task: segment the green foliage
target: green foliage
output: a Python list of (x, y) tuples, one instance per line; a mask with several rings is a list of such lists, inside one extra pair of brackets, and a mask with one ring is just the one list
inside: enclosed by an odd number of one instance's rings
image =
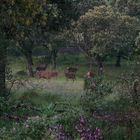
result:
[(118, 11), (125, 13), (131, 16), (135, 16), (139, 18), (140, 16), (140, 9), (139, 11), (140, 7), (140, 1), (138, 0), (108, 0), (113, 7), (114, 5), (114, 8)]
[(138, 23), (139, 23), (138, 19), (125, 15), (123, 15), (115, 11), (112, 7), (108, 6), (98, 6), (100, 7), (95, 7), (94, 10), (89, 10), (85, 15), (81, 16), (76, 25), (76, 27), (74, 33), (75, 40), (76, 40), (78, 44), (86, 55), (92, 59), (94, 58), (98, 60), (99, 59), (103, 58), (104, 60), (107, 55), (112, 55), (115, 53), (121, 52), (121, 55), (130, 55), (129, 52), (132, 53), (135, 48), (134, 44), (136, 36), (137, 36), (139, 28)]
[(85, 85), (84, 90), (85, 88), (85, 93), (81, 98), (81, 102), (82, 108), (86, 111), (90, 113), (93, 113), (95, 111), (100, 111), (104, 109), (102, 108), (104, 103), (105, 97), (106, 97), (113, 93), (113, 83), (110, 83), (112, 82), (106, 80), (102, 77), (94, 77), (96, 78), (86, 79), (85, 80)]
[[(6, 49), (9, 42), (14, 52), (15, 46), (19, 47), (22, 52), (32, 66), (32, 52), (34, 47), (44, 46), (47, 48), (46, 57), (41, 57), (36, 59), (35, 62), (40, 63), (50, 63), (50, 58), (55, 65), (58, 52), (61, 47), (77, 46), (93, 61), (103, 61), (109, 56), (120, 54), (127, 57), (132, 56), (135, 52), (139, 52), (140, 43), (139, 26), (139, 21), (134, 16), (139, 17), (139, 0), (111, 0), (109, 4), (106, 0), (85, 0), (87, 1), (55, 0), (32, 0), (28, 1), (24, 0), (5, 0), (4, 2), (0, 2), (1, 6), (0, 7), (0, 29), (1, 35), (0, 44), (0, 93), (2, 88), (4, 88), (5, 80), (13, 84), (13, 80), (18, 81), (7, 68), (5, 72)], [(128, 139), (125, 131), (128, 129), (122, 124), (110, 123), (109, 120), (105, 121), (104, 118), (97, 120), (93, 117), (93, 111), (102, 112), (112, 112), (111, 114), (121, 111), (121, 112), (138, 111), (140, 103), (139, 94), (139, 75), (135, 75), (135, 72), (130, 75), (126, 74), (116, 85), (116, 78), (120, 74), (122, 70), (116, 70), (113, 74), (113, 67), (111, 67), (111, 71), (105, 71), (105, 75), (110, 75), (107, 77), (97, 77), (89, 79), (85, 79), (84, 94), (82, 89), (83, 81), (80, 79), (73, 83), (70, 81), (67, 83), (58, 79), (50, 81), (41, 80), (33, 78), (28, 81), (23, 80), (26, 74), (23, 69), (24, 64), (19, 60), (20, 64), (20, 71), (15, 74), (24, 81), (25, 87), (22, 88), (32, 88), (35, 90), (29, 90), (26, 92), (20, 93), (18, 88), (18, 93), (5, 94), (6, 98), (0, 96), (0, 139), (5, 140), (15, 140), (24, 139), (33, 140), (45, 139), (54, 140), (56, 134), (52, 132), (50, 128), (54, 125), (58, 126), (62, 125), (67, 139), (71, 138), (75, 139), (79, 138), (76, 132), (75, 128), (81, 116), (85, 116), (88, 120), (86, 125), (94, 130), (94, 126), (101, 126), (103, 139), (109, 140), (107, 139), (119, 140)], [(87, 62), (83, 55), (67, 54), (63, 55), (59, 54), (57, 62), (60, 64), (72, 65), (77, 67), (81, 64), (86, 64)], [(139, 120), (134, 119), (133, 135), (131, 135), (130, 139), (139, 139)], [(70, 29), (72, 23), (78, 19), (80, 14), (85, 14), (77, 21), (73, 30), (74, 39), (71, 37), (70, 32), (65, 29)], [(85, 65), (84, 68), (78, 67), (78, 76), (83, 78), (83, 77), (88, 69)], [(16, 66), (16, 61), (13, 61), (14, 70), (17, 71), (19, 67)], [(59, 69), (60, 77), (64, 71), (64, 67)], [(115, 79), (114, 82), (107, 80), (108, 79)], [(100, 117), (107, 117), (104, 114)], [(124, 69), (132, 67), (130, 65)], [(52, 92), (59, 93), (61, 94), (55, 94)], [(113, 7), (109, 6), (110, 3)], [(78, 98), (82, 95), (81, 99)], [(96, 65), (94, 69), (96, 70)]]
[[(11, 100), (5, 100), (5, 98), (0, 98), (1, 102), (0, 110), (1, 112), (1, 116), (5, 118), (6, 116), (10, 118), (11, 115), (11, 120), (13, 115), (13, 119), (14, 121), (14, 116), (18, 117), (17, 118), (17, 120), (22, 121), (22, 119), (27, 117), (28, 115), (31, 116), (32, 114), (36, 114), (36, 115), (40, 113), (40, 109), (37, 108), (32, 106), (35, 106), (27, 101), (19, 101), (15, 100), (17, 101)], [(15, 102), (14, 104), (12, 103)], [(15, 119), (16, 121), (16, 118)]]
[(134, 69), (132, 72), (126, 74), (126, 73), (122, 75), (121, 76), (120, 80), (121, 86), (120, 88), (121, 98), (128, 100), (128, 101), (131, 106), (131, 108), (135, 109), (139, 109), (140, 101), (140, 96), (139, 92), (140, 84), (139, 72)]
[(136, 44), (137, 48), (136, 47), (136, 52), (139, 53), (140, 49), (140, 32), (138, 36), (137, 36), (135, 44)]
[(53, 17), (52, 14), (49, 14), (48, 17), (49, 23), (48, 21), (48, 26), (50, 30), (54, 30), (56, 31), (60, 30), (60, 31), (64, 29), (65, 28), (70, 28), (71, 24), (71, 23), (73, 20), (77, 20), (77, 17), (78, 19), (80, 13), (79, 12), (77, 8), (77, 6), (80, 1), (81, 0), (73, 0), (75, 1), (67, 0), (48, 0), (50, 4), (54, 5), (55, 7), (56, 5), (56, 9), (54, 9), (54, 12), (58, 11), (57, 12), (57, 16)]
[(90, 9), (95, 9), (93, 8), (97, 6), (106, 5), (107, 4), (106, 0), (80, 0), (80, 1), (77, 7), (78, 7), (78, 11), (80, 12), (80, 15), (82, 15)]
[(48, 124), (49, 122), (46, 118), (42, 117), (36, 116), (34, 117), (28, 118), (24, 124), (23, 125), (19, 133), (19, 138), (22, 139), (32, 139), (36, 140), (41, 139), (44, 137), (45, 137), (48, 127)]
[(3, 139), (10, 140), (27, 139), (33, 140), (33, 139), (37, 140), (40, 139), (45, 138), (49, 134), (48, 131), (48, 125), (49, 121), (44, 117), (34, 116), (35, 117), (31, 117), (26, 120), (23, 124), (19, 123), (13, 123), (13, 124), (10, 130), (6, 129), (4, 128), (6, 127), (1, 128), (0, 131), (1, 137), (0, 135), (1, 140), (5, 140)]
[(76, 124), (77, 124), (80, 117), (81, 116), (83, 115), (83, 111), (75, 106), (74, 106), (70, 103), (62, 102), (58, 102), (58, 105), (57, 103), (55, 108), (56, 112), (58, 112), (57, 118), (57, 122), (58, 126), (60, 123), (65, 129), (65, 133), (67, 137), (72, 137), (76, 134), (75, 129)]
[[(19, 2), (15, 0), (11, 0), (9, 1), (5, 1), (5, 2), (1, 4), (0, 11), (0, 16), (2, 20), (1, 20), (0, 24), (0, 28), (3, 32), (5, 34), (10, 38), (12, 38), (12, 39), (16, 37), (19, 38), (19, 37), (23, 38), (25, 33), (25, 28), (24, 31), (20, 30), (22, 26), (23, 27), (31, 27), (35, 21), (33, 20), (40, 14), (41, 14), (40, 19), (37, 20), (43, 19), (46, 15), (44, 13), (44, 5), (46, 5), (46, 0), (41, 1), (43, 2), (39, 2), (36, 0), (26, 1), (22, 0)], [(19, 31), (21, 31), (20, 33), (19, 35)], [(8, 32), (6, 31), (9, 30)]]

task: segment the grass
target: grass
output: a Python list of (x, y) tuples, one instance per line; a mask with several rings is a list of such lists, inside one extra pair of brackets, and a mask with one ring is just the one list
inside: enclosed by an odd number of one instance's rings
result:
[[(84, 77), (89, 68), (87, 65), (81, 65), (83, 64), (77, 65), (73, 65), (78, 68), (77, 76), (77, 80), (74, 82), (70, 80), (66, 81), (64, 74), (64, 71), (67, 66), (74, 66), (71, 64), (63, 65), (57, 66), (56, 72), (57, 70), (59, 74), (57, 78), (54, 78), (50, 80), (42, 79), (38, 79), (37, 77), (31, 78), (27, 76), (22, 76), (19, 78), (23, 81), (24, 85), (18, 87), (13, 88), (14, 96), (17, 97), (23, 96), (24, 93), (28, 98), (34, 102), (41, 104), (46, 104), (47, 100), (51, 100), (51, 102), (54, 102), (54, 99), (59, 98), (57, 99), (61, 98), (63, 100), (67, 100), (71, 102), (76, 103), (79, 99), (83, 93), (83, 89)], [(123, 63), (122, 67), (118, 68), (117, 68), (112, 64), (106, 63), (104, 66), (104, 75), (106, 79), (111, 80), (116, 80), (122, 73), (126, 73), (132, 70), (133, 65), (128, 63)], [(10, 59), (10, 67), (12, 70), (13, 74), (15, 74), (15, 76), (18, 71), (25, 71), (26, 73), (26, 68), (24, 59), (20, 56), (19, 59)], [(114, 99), (116, 103), (118, 99), (118, 95), (117, 92), (114, 96), (114, 94), (106, 97), (104, 102), (110, 102), (111, 105), (114, 101)], [(95, 65), (94, 70), (97, 75), (97, 68)], [(33, 58), (35, 59), (35, 65), (38, 63), (37, 58)], [(46, 69), (50, 70), (53, 68), (50, 66)], [(36, 92), (34, 96), (34, 92), (28, 93), (32, 90)], [(47, 98), (47, 96), (50, 97), (52, 96), (52, 98)], [(29, 93), (30, 95), (27, 94)], [(35, 66), (34, 67), (35, 70)]]
[[(78, 78), (83, 78), (87, 72), (88, 70), (89, 72), (89, 66), (85, 64), (86, 62), (85, 58), (82, 57), (84, 56), (79, 56), (78, 59), (82, 59), (82, 62), (76, 61), (71, 55), (70, 58), (76, 63), (71, 63), (67, 60), (64, 60), (68, 62), (67, 63), (63, 63), (63, 59), (61, 63), (61, 64), (58, 62), (59, 65), (58, 65), (56, 70), (59, 72), (59, 80), (64, 79), (64, 72), (65, 68), (69, 66), (73, 66), (78, 68), (77, 77)], [(133, 62), (134, 61), (130, 62), (124, 61), (126, 62), (122, 62), (122, 66), (118, 68), (116, 66), (115, 68), (114, 62), (110, 63), (106, 62), (104, 65), (104, 73), (106, 77), (112, 79), (112, 78), (116, 79), (116, 77), (120, 75), (122, 73), (131, 70), (133, 66), (134, 68)], [(13, 58), (8, 58), (8, 60), (10, 65), (11, 71), (12, 69), (13, 74), (15, 74), (20, 71), (25, 71), (26, 73), (26, 62), (24, 58), (23, 57)], [(36, 67), (39, 63), (40, 65), (40, 61), (38, 59), (44, 59), (41, 57), (35, 57), (33, 58), (34, 62), (34, 67), (33, 65), (34, 72)], [(96, 74), (98, 70), (98, 69), (96, 65), (93, 68), (95, 72)], [(52, 70), (52, 67), (50, 66), (48, 66), (47, 70)], [(69, 57), (68, 55), (67, 57)], [(61, 59), (60, 57), (59, 59)]]
[[(32, 98), (30, 97), (31, 95), (27, 98), (30, 98), (36, 100), (33, 98), (37, 98), (38, 102), (45, 102), (43, 96), (51, 95), (55, 95), (61, 97), (61, 99), (66, 100), (68, 100), (74, 103), (74, 102), (78, 102), (77, 101), (83, 93), (83, 89), (84, 77), (87, 72), (89, 69), (88, 65), (84, 65), (84, 63), (79, 65), (73, 64), (61, 65), (57, 66), (56, 72), (57, 70), (59, 74), (57, 78), (54, 78), (50, 80), (42, 79), (38, 79), (37, 77), (31, 78), (26, 75), (27, 76), (19, 76), (18, 74), (18, 78), (24, 83), (22, 86), (18, 86), (14, 88), (13, 87), (13, 92), (15, 92), (15, 95), (13, 96), (22, 96), (20, 95), (24, 93), (27, 94), (28, 90), (30, 91), (31, 90), (35, 91), (37, 94), (38, 95), (34, 95), (34, 93)], [(104, 76), (107, 80), (116, 81), (116, 80), (122, 73), (126, 73), (132, 70), (134, 66), (132, 62), (131, 63), (125, 62), (122, 63), (122, 67), (117, 68), (114, 65), (107, 62), (107, 63), (104, 64)], [(22, 71), (26, 72), (26, 67), (24, 58), (20, 57), (17, 59), (10, 58), (10, 65), (9, 65), (14, 75), (16, 75), (17, 72)], [(77, 77), (76, 81), (74, 82), (70, 81), (72, 80), (66, 81), (64, 74), (64, 71), (67, 66), (75, 66), (78, 68)], [(105, 99), (106, 101), (111, 102), (115, 99), (117, 100), (119, 94), (116, 93), (116, 94), (111, 95)], [(34, 58), (35, 62), (34, 69), (35, 71), (35, 66), (36, 66), (39, 60), (36, 60), (39, 58)], [(95, 74), (97, 74), (97, 66), (94, 67)], [(51, 70), (52, 68), (50, 65), (47, 69), (47, 70)], [(85, 61), (82, 55), (82, 59), (85, 63)], [(61, 60), (63, 60), (63, 58), (58, 58)], [(77, 58), (76, 56), (76, 59), (80, 59), (81, 58)], [(52, 97), (52, 102), (54, 97)], [(72, 59), (71, 55), (70, 58)], [(74, 59), (73, 62), (75, 59), (75, 57)], [(117, 92), (119, 91), (114, 91)]]
[[(63, 102), (70, 104), (71, 107), (77, 108), (81, 109), (80, 104), (80, 99), (81, 97), (84, 93), (83, 88), (84, 80), (84, 76), (89, 70), (89, 69), (88, 65), (84, 65), (84, 62), (82, 65), (82, 61), (78, 66), (78, 64), (72, 63), (70, 64), (65, 61), (64, 65), (59, 65), (56, 70), (59, 74), (59, 76), (50, 80), (42, 79), (36, 78), (38, 77), (31, 78), (27, 76), (19, 76), (18, 74), (18, 78), (22, 81), (23, 85), (15, 86), (14, 87), (12, 91), (11, 100), (16, 101), (14, 100), (25, 101), (30, 102), (36, 106), (44, 109), (47, 110), (48, 106)], [(101, 105), (104, 110), (104, 111), (125, 112), (132, 108), (129, 105), (129, 101), (126, 99), (120, 98), (120, 94), (118, 89), (114, 87), (114, 91), (113, 93), (108, 95), (101, 101)], [(131, 71), (134, 65), (132, 64), (123, 63), (122, 67), (118, 68), (117, 68), (112, 64), (106, 63), (104, 66), (104, 75), (107, 80), (112, 80), (116, 82), (117, 78), (123, 73), (127, 73), (127, 72)], [(104, 137), (105, 140), (124, 140), (129, 138), (125, 138), (124, 134), (126, 128), (121, 126), (115, 126), (112, 130), (112, 132), (108, 131), (105, 127), (103, 131)], [(14, 75), (16, 75), (18, 71), (22, 71), (26, 72), (26, 67), (25, 62), (23, 58), (18, 58), (20, 59), (14, 59), (10, 61), (10, 65), (9, 65)], [(67, 66), (74, 66), (78, 67), (77, 78), (75, 82), (71, 81), (72, 80), (66, 81), (64, 74), (64, 71)], [(0, 126), (5, 126), (3, 125), (7, 123), (6, 122), (0, 121)], [(101, 126), (102, 129), (102, 123), (97, 121), (97, 126)], [(38, 62), (37, 58), (36, 57), (34, 69)], [(95, 65), (94, 70), (97, 75), (97, 68)], [(48, 70), (50, 70), (53, 68), (49, 65)], [(40, 115), (44, 116), (46, 112), (44, 112)], [(133, 137), (133, 138), (129, 140), (138, 140)], [(60, 60), (64, 59), (60, 58)]]

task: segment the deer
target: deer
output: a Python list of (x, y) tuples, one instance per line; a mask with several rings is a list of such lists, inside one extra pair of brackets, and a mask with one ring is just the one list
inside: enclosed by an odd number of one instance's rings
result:
[(50, 79), (53, 77), (57, 77), (58, 76), (58, 72), (53, 72), (42, 70), (41, 71), (37, 71), (36, 74), (39, 78)]

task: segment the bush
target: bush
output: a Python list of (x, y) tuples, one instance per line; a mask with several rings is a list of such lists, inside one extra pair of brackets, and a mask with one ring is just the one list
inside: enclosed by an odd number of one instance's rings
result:
[(94, 77), (96, 78), (85, 79), (85, 85), (84, 87), (85, 93), (81, 98), (81, 103), (82, 107), (84, 110), (89, 112), (92, 113), (95, 111), (99, 110), (103, 110), (102, 108), (102, 104), (104, 100), (105, 97), (113, 93), (113, 83), (109, 81), (105, 80), (105, 78), (103, 77)]
[(29, 139), (33, 140), (32, 139), (36, 140), (43, 139), (41, 138), (45, 137), (46, 134), (49, 127), (49, 121), (44, 117), (35, 116), (33, 117), (29, 117), (25, 122), (21, 128), (19, 134), (19, 139)]
[(21, 139), (22, 140), (26, 139), (33, 140), (38, 140), (42, 139), (46, 137), (48, 138), (49, 136), (48, 132), (49, 124), (48, 126), (49, 120), (44, 117), (35, 116), (33, 117), (28, 117), (28, 119), (23, 123), (13, 123), (13, 125), (9, 129), (4, 127), (0, 129), (0, 139), (3, 140), (17, 140)]
[(139, 72), (135, 71), (133, 71), (129, 73), (122, 74), (120, 79), (119, 80), (120, 86), (119, 91), (121, 94), (120, 93), (121, 98), (129, 100), (129, 104), (135, 108), (135, 109), (139, 109), (140, 103), (140, 95), (139, 91), (140, 87), (140, 77)]
[(64, 132), (66, 137), (70, 137), (71, 138), (75, 136), (76, 135), (75, 128), (76, 125), (80, 116), (81, 114), (82, 116), (82, 114), (81, 110), (80, 110), (71, 104), (69, 103), (61, 102), (63, 103), (58, 103), (55, 108), (56, 111), (58, 115), (57, 116), (57, 122), (56, 120), (57, 125), (62, 125), (64, 128)]

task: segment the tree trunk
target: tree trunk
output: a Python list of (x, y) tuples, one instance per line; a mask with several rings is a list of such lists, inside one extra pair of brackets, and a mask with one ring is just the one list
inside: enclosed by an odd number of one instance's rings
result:
[(4, 40), (0, 40), (0, 96), (3, 96), (5, 94), (6, 90), (5, 79), (6, 65), (6, 46), (7, 48), (6, 43)]
[(98, 71), (99, 75), (102, 75), (103, 73), (103, 64), (101, 60), (99, 63), (99, 70)]
[(89, 58), (89, 64), (90, 62), (89, 69), (91, 71), (93, 71), (93, 62), (92, 58)]
[(101, 75), (103, 74), (103, 62), (101, 57), (99, 56), (97, 57), (98, 67), (98, 74)]
[(55, 71), (56, 67), (56, 58), (53, 58), (53, 68)]
[(56, 63), (57, 53), (55, 49), (52, 54), (52, 57), (53, 69), (56, 69), (57, 64)]
[(121, 65), (121, 56), (119, 52), (116, 58), (116, 67), (120, 67)]
[(34, 74), (32, 66), (33, 65), (32, 54), (30, 53), (28, 54), (25, 55), (25, 56), (27, 63), (27, 67), (29, 74), (29, 76), (34, 77)]

